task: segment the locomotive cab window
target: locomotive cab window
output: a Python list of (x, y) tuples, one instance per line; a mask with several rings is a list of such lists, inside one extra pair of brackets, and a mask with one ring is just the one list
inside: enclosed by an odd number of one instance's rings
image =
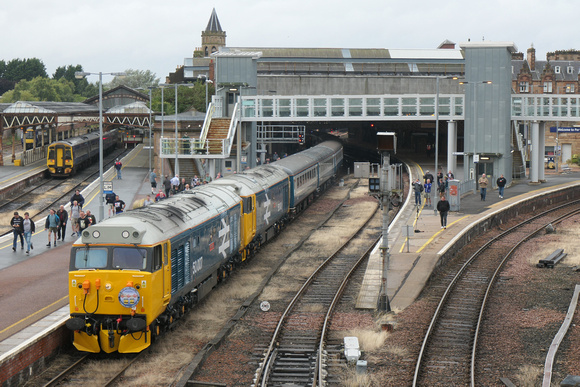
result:
[(245, 214), (251, 213), (253, 210), (253, 204), (252, 197), (247, 197), (243, 198), (243, 209)]
[(160, 246), (156, 246), (154, 247), (153, 256), (153, 271), (156, 271), (162, 268), (162, 247)]
[(76, 269), (95, 269), (106, 268), (107, 264), (107, 257), (108, 253), (107, 249), (85, 248), (78, 248), (75, 253), (75, 261), (74, 261)]
[(72, 155), (71, 150), (70, 148), (66, 148), (65, 150), (64, 157), (66, 159), (72, 159)]
[(50, 159), (54, 159), (55, 157), (55, 150), (52, 146), (51, 148), (49, 148), (48, 154), (48, 158)]
[(118, 269), (130, 269), (145, 270), (147, 266), (147, 252), (145, 249), (141, 249), (132, 247), (124, 248), (126, 247), (118, 247), (113, 249), (113, 268)]

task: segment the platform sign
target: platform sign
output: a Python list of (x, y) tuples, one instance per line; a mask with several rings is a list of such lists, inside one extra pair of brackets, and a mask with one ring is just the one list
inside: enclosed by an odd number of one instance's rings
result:
[(114, 192), (113, 191), (113, 182), (111, 181), (104, 181), (103, 184), (103, 191), (105, 194)]

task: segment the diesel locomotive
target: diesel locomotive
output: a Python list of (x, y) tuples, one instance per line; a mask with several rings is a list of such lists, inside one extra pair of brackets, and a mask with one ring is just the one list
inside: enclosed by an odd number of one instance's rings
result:
[[(86, 167), (97, 159), (99, 155), (99, 133), (89, 133), (84, 135), (55, 142), (49, 145), (47, 156), (47, 163), (48, 171), (51, 176), (67, 177), (72, 175), (78, 170)], [(106, 154), (115, 148), (119, 141), (119, 135), (117, 130), (112, 130), (103, 134), (103, 153)]]
[(144, 208), (132, 210), (105, 220), (84, 230), (71, 249), (68, 286), (69, 290), (70, 316), (65, 325), (74, 332), (74, 345), (79, 351), (133, 353), (142, 351), (149, 346), (153, 339), (169, 329), (173, 324), (206, 295), (239, 264), (247, 259), (265, 242), (280, 231), (283, 225), (306, 206), (320, 190), (325, 189), (337, 174), (343, 160), (342, 145), (334, 141), (328, 141), (278, 161), (213, 181), (190, 191), (185, 191)]

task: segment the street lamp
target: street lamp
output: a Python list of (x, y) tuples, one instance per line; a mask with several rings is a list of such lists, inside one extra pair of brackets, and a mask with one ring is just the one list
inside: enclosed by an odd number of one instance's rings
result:
[(214, 84), (212, 83), (214, 82), (210, 79), (209, 79), (207, 75), (203, 75), (201, 74), (196, 78), (205, 84), (205, 102), (206, 112), (207, 114), (208, 104), (208, 83)]
[(476, 149), (476, 136), (477, 112), (476, 89), (477, 85), (482, 84), (492, 84), (492, 81), (462, 81), (458, 83), (463, 85), (467, 84), (472, 85), (473, 97), (472, 101), (474, 107), (473, 109), (474, 113), (472, 119), (472, 132), (473, 150), (472, 161), (474, 165), (474, 188), (473, 193), (476, 194), (477, 192), (477, 183), (478, 185), (476, 162), (475, 163)]
[(113, 72), (109, 73), (97, 72), (99, 73), (84, 72), (78, 71), (80, 72), (75, 72), (75, 79), (82, 79), (89, 75), (99, 75), (99, 165), (100, 183), (99, 216), (99, 221), (104, 220), (104, 192), (103, 169), (103, 127), (102, 86), (102, 75), (124, 76), (126, 74), (123, 72)]

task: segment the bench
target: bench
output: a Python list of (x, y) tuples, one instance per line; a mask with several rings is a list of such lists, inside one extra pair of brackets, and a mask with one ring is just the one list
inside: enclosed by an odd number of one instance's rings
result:
[(571, 169), (568, 164), (563, 164), (562, 167), (562, 173), (567, 173), (571, 172)]

